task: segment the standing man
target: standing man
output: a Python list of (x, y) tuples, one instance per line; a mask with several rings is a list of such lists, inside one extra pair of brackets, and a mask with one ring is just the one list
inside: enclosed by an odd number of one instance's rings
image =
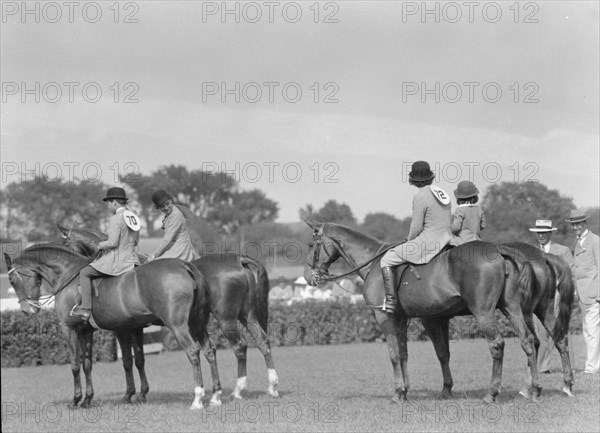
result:
[(160, 258), (177, 258), (186, 261), (191, 261), (200, 258), (193, 246), (188, 232), (185, 218), (182, 212), (173, 202), (173, 195), (162, 189), (155, 192), (152, 197), (156, 209), (160, 210), (164, 215), (161, 227), (164, 232), (162, 241), (155, 250), (148, 258), (148, 262)]
[[(543, 252), (552, 254), (561, 257), (573, 270), (574, 262), (573, 256), (569, 248), (560, 244), (551, 241), (552, 233), (558, 229), (552, 226), (552, 220), (536, 220), (536, 225), (528, 230), (537, 234), (537, 239), (540, 248)], [(540, 340), (540, 345), (538, 353), (538, 364), (540, 373), (550, 373), (549, 363), (550, 361), (550, 355), (554, 347), (554, 343), (551, 336), (547, 332), (536, 316), (537, 329)], [(558, 291), (554, 298), (554, 311), (558, 311), (559, 297)]]
[(587, 349), (587, 355), (584, 373), (591, 374), (598, 374), (600, 370), (600, 285), (599, 281), (600, 255), (599, 249), (600, 243), (599, 237), (588, 229), (587, 221), (589, 217), (579, 210), (572, 210), (570, 216), (566, 221), (570, 223), (577, 238), (573, 248), (574, 260), (574, 272), (577, 283), (577, 288), (581, 310), (583, 334)]
[(92, 307), (92, 278), (117, 276), (134, 269), (135, 265), (139, 263), (136, 249), (139, 239), (139, 231), (141, 227), (139, 218), (127, 205), (128, 199), (124, 190), (118, 186), (108, 189), (106, 196), (103, 200), (114, 215), (109, 220), (108, 239), (98, 244), (98, 250), (106, 252), (82, 270), (79, 275), (79, 280), (81, 288), (81, 305), (75, 305), (70, 314), (72, 316), (79, 317), (85, 320), (89, 320)]

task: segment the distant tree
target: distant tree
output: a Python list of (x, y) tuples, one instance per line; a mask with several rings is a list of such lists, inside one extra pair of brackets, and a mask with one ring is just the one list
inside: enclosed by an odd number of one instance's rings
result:
[(267, 222), (271, 222), (275, 220), (278, 214), (278, 207), (277, 203), (267, 198), (263, 192), (257, 189), (247, 191), (237, 191), (233, 193), (231, 198), (227, 203), (222, 203), (214, 209), (210, 216), (213, 221), (227, 233), (236, 233), (240, 227)]
[(357, 221), (348, 205), (344, 203), (341, 204), (334, 200), (328, 200), (321, 209), (315, 211), (312, 205), (308, 204), (305, 208), (300, 208), (300, 216), (302, 220), (313, 219), (320, 222), (332, 222), (346, 225), (355, 226), (357, 225)]
[(108, 215), (108, 211), (102, 200), (108, 187), (100, 182), (89, 182), (76, 179), (68, 182), (60, 179), (43, 177), (35, 181), (14, 183), (9, 184), (1, 193), (3, 211), (1, 216), (4, 228), (3, 236), (13, 239), (32, 241), (50, 240), (56, 237), (57, 231), (56, 223), (60, 223), (66, 226), (78, 226), (99, 229), (101, 223)]
[(392, 215), (379, 212), (381, 213), (371, 213), (366, 215), (364, 220), (360, 227), (365, 233), (387, 242), (398, 242), (404, 239), (408, 234), (410, 226), (410, 218), (399, 220)]
[(563, 196), (556, 190), (548, 189), (545, 185), (535, 182), (518, 183), (510, 182), (491, 185), (487, 190), (481, 204), (485, 212), (487, 227), (482, 233), (482, 239), (497, 242), (516, 241), (535, 242), (535, 238), (528, 229), (534, 226), (536, 219), (550, 219), (558, 229), (553, 236), (553, 240), (559, 243), (568, 243), (570, 228), (564, 221), (568, 216), (571, 209), (575, 208), (572, 198)]

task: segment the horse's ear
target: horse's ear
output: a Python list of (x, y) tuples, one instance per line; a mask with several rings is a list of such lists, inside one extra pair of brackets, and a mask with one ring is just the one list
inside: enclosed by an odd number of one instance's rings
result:
[(56, 224), (58, 228), (62, 234), (63, 237), (66, 237), (68, 233), (68, 229), (61, 225), (62, 224), (57, 223)]
[(318, 229), (321, 224), (321, 223), (318, 222), (311, 219), (308, 219), (303, 221), (313, 229)]
[(4, 254), (6, 265), (7, 263), (8, 270), (12, 269), (13, 267), (12, 260), (8, 254), (8, 253), (5, 252)]

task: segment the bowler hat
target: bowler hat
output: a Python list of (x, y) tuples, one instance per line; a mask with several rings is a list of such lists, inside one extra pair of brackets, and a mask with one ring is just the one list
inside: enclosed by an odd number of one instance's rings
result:
[(530, 228), (529, 231), (534, 232), (546, 232), (555, 231), (558, 229), (553, 227), (552, 226), (552, 221), (550, 220), (536, 220), (536, 224), (534, 228)]
[(584, 212), (580, 210), (576, 209), (570, 211), (570, 217), (565, 221), (571, 223), (576, 223), (586, 221), (589, 217), (590, 216), (586, 216)]
[(473, 197), (479, 194), (479, 192), (475, 184), (467, 180), (461, 182), (456, 186), (458, 187), (454, 190), (454, 194), (457, 199), (464, 199), (468, 198)]
[(101, 200), (106, 201), (116, 199), (121, 199), (127, 201), (128, 199), (126, 196), (125, 190), (123, 188), (117, 187), (112, 187), (107, 190), (106, 197)]
[(172, 199), (172, 196), (168, 192), (163, 189), (161, 189), (157, 191), (152, 195), (152, 200), (155, 204), (155, 208), (160, 208), (167, 200)]
[(409, 174), (409, 179), (415, 181), (427, 181), (432, 179), (435, 177), (435, 173), (431, 171), (429, 163), (425, 161), (417, 161), (412, 164), (411, 171)]

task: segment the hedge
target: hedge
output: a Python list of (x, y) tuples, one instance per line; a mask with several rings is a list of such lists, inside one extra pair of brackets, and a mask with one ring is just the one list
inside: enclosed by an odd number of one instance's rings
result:
[[(383, 336), (371, 312), (362, 301), (353, 305), (346, 297), (336, 301), (320, 301), (312, 300), (290, 304), (283, 302), (272, 302), (269, 307), (269, 321), (267, 331), (271, 346), (361, 343), (381, 340)], [(66, 340), (61, 331), (54, 310), (43, 310), (35, 316), (28, 317), (18, 311), (1, 313), (2, 331), (2, 367), (10, 367), (69, 363)], [(450, 339), (455, 340), (484, 338), (483, 331), (470, 315), (452, 319), (450, 323)], [(95, 331), (93, 354), (95, 361), (116, 361), (116, 339), (112, 331)], [(420, 341), (428, 339), (420, 319), (412, 319), (409, 324), (408, 335), (409, 341)], [(229, 343), (224, 336), (213, 318), (209, 327), (210, 339), (220, 348), (229, 347)], [(513, 328), (501, 313), (496, 312), (502, 333), (505, 338), (516, 338)], [(179, 346), (167, 328), (163, 328), (161, 335), (165, 350), (179, 350)], [(580, 307), (576, 304), (573, 311), (570, 327), (571, 333), (581, 333)], [(244, 328), (239, 330), (250, 346), (254, 346), (252, 338)]]

